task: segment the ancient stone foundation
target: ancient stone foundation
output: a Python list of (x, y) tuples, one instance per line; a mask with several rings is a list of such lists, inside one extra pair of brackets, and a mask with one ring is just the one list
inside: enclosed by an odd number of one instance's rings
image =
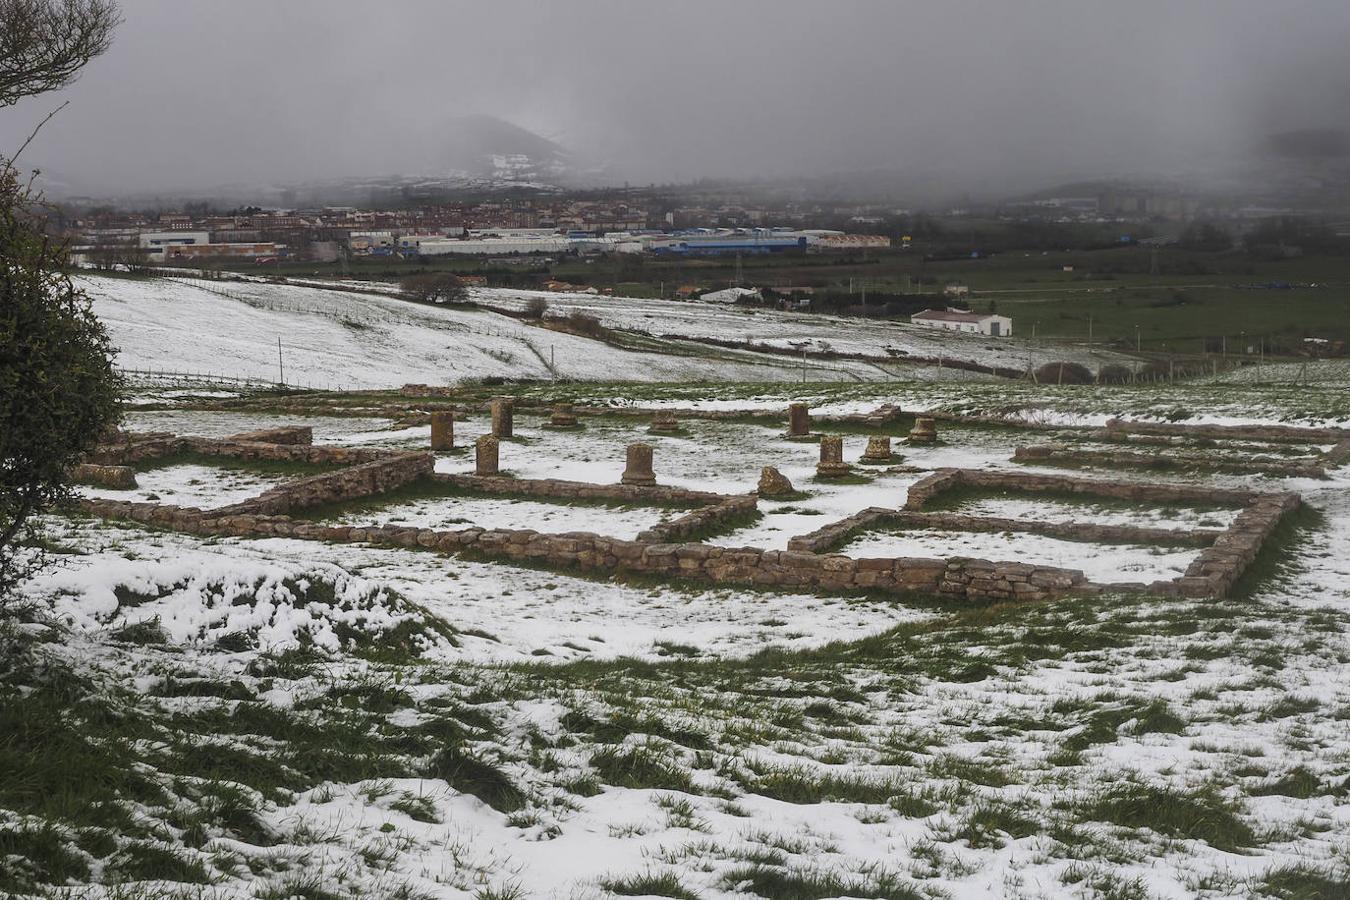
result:
[(499, 439), (513, 437), (513, 424), (514, 402), (512, 398), (496, 398), (491, 401), (491, 435)]
[(628, 485), (656, 485), (656, 480), (653, 470), (653, 449), (650, 445), (643, 443), (635, 443), (628, 445), (626, 453), (626, 466), (621, 477), (621, 483)]
[(266, 429), (262, 429), (233, 435), (226, 439), (234, 442), (255, 443), (264, 443), (282, 445), (312, 445), (313, 441), (312, 427), (306, 426), (282, 426)]
[(479, 476), (493, 476), (499, 474), (499, 441), (494, 435), (484, 435), (475, 440), (475, 474)]
[(449, 411), (439, 411), (430, 413), (431, 437), (431, 451), (448, 451), (454, 449), (454, 413)]
[(819, 460), (816, 470), (817, 478), (836, 478), (850, 475), (851, 468), (843, 459), (843, 438), (839, 436), (825, 436), (820, 439)]
[[(287, 459), (341, 465), (336, 471), (293, 480), (242, 503), (214, 510), (118, 500), (84, 500), (83, 509), (94, 515), (171, 528), (203, 536), (284, 537), (407, 548), (606, 574), (621, 572), (718, 584), (767, 587), (791, 590), (913, 592), (975, 602), (1042, 599), (1072, 593), (1137, 590), (1167, 595), (1219, 597), (1230, 590), (1284, 516), (1300, 506), (1297, 494), (1091, 480), (1028, 473), (943, 469), (912, 485), (904, 510), (871, 508), (792, 540), (787, 551), (721, 547), (689, 540), (712, 529), (733, 527), (757, 512), (755, 495), (723, 495), (643, 484), (598, 485), (550, 480), (513, 479), (496, 473), (498, 441), (488, 434), (477, 441), (479, 475), (435, 475), (433, 455), (368, 448), (344, 448), (181, 437), (162, 434), (123, 435), (94, 454), (117, 465), (190, 453), (249, 459)], [(694, 506), (689, 512), (626, 541), (586, 532), (544, 535), (529, 529), (423, 529), (395, 525), (345, 526), (293, 519), (291, 513), (342, 500), (381, 495), (418, 480), (443, 481), (470, 491), (541, 497), (604, 499)], [(1202, 547), (1183, 577), (1149, 584), (1094, 584), (1076, 570), (1022, 563), (955, 558), (854, 558), (829, 551), (846, 543), (850, 535), (877, 525), (973, 530), (1018, 530), (1081, 540), (1166, 542)], [(943, 492), (964, 487), (1067, 493), (1147, 502), (1224, 504), (1242, 507), (1228, 530), (1170, 530), (991, 518), (922, 510), (923, 505)], [(630, 447), (629, 468), (644, 474), (651, 472), (650, 446), (637, 444)]]
[(1240, 474), (1261, 474), (1285, 477), (1327, 478), (1327, 467), (1323, 457), (1300, 461), (1247, 454), (1227, 458), (1215, 451), (1180, 451), (1145, 453), (1125, 451), (1105, 451), (1060, 444), (1016, 446), (1012, 460), (1020, 463), (1062, 467), (1127, 468), (1161, 471), (1193, 469)]

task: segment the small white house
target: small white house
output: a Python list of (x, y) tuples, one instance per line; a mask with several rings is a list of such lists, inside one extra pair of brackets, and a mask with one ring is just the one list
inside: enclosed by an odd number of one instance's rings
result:
[(990, 313), (978, 313), (948, 308), (944, 310), (925, 310), (911, 316), (911, 323), (917, 325), (969, 333), (975, 333), (993, 336), (1012, 336), (1012, 322), (1010, 318)]

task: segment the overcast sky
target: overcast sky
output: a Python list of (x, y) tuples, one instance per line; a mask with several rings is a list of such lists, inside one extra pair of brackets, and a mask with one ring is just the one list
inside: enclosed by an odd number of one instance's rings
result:
[(0, 147), (15, 148), (40, 117), (65, 99), (71, 105), (46, 127), (24, 159), (92, 191), (173, 188), (436, 169), (437, 145), (459, 115), (487, 113), (542, 133), (638, 182), (725, 176), (819, 173), (883, 167), (978, 180), (1070, 177), (1152, 170), (1241, 155), (1269, 131), (1350, 125), (1350, 0), (725, 0), (609, 0), (356, 3), (345, 0), (123, 0), (124, 17), (110, 52), (87, 67), (77, 85), (0, 111)]

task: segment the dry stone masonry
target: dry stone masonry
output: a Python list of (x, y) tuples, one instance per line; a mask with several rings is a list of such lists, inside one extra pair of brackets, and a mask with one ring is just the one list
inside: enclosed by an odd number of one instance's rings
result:
[[(606, 574), (620, 572), (720, 584), (823, 591), (914, 592), (973, 602), (1042, 599), (1066, 594), (1128, 589), (1200, 597), (1223, 597), (1246, 569), (1282, 518), (1300, 506), (1298, 494), (1086, 479), (1028, 473), (947, 469), (936, 471), (912, 485), (903, 509), (871, 508), (792, 540), (787, 551), (716, 546), (692, 540), (758, 515), (756, 495), (724, 495), (653, 485), (650, 445), (631, 444), (623, 484), (602, 485), (546, 479), (515, 479), (497, 473), (497, 439), (489, 434), (477, 440), (476, 475), (435, 474), (433, 455), (371, 448), (315, 447), (300, 430), (268, 430), (219, 439), (187, 438), (164, 433), (120, 434), (90, 456), (94, 465), (127, 466), (189, 453), (242, 459), (293, 460), (334, 466), (334, 471), (291, 480), (243, 503), (212, 510), (119, 500), (86, 500), (82, 506), (92, 514), (213, 536), (284, 537), (407, 548)], [(688, 511), (627, 541), (586, 532), (544, 534), (528, 529), (424, 529), (396, 525), (344, 526), (291, 517), (339, 501), (383, 495), (416, 481), (482, 493), (691, 507)], [(955, 558), (854, 558), (832, 551), (860, 531), (882, 526), (1020, 531), (1080, 540), (1164, 542), (1202, 548), (1183, 577), (1144, 585), (1095, 585), (1077, 570), (1022, 563)], [(1024, 491), (1125, 499), (1142, 503), (1195, 503), (1241, 507), (1228, 529), (1160, 529), (1002, 519), (924, 510), (924, 506), (945, 492), (964, 488)], [(791, 490), (791, 484), (770, 466), (760, 479), (760, 497)], [(842, 463), (842, 438), (834, 437), (822, 441), (822, 458)]]
[(117, 465), (102, 465), (83, 463), (75, 466), (71, 472), (71, 478), (75, 483), (121, 490), (136, 489), (137, 484), (134, 467)]
[(1226, 457), (1213, 451), (1182, 451), (1145, 453), (1125, 451), (1106, 451), (1060, 444), (1016, 446), (1012, 460), (1020, 463), (1055, 466), (1165, 470), (1193, 468), (1217, 472), (1244, 474), (1260, 474), (1287, 477), (1326, 478), (1328, 472), (1323, 461), (1300, 461), (1245, 454), (1239, 457)]

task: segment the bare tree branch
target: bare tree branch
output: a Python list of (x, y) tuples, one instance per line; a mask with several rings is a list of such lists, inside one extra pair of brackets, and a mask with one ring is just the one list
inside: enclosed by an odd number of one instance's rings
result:
[(120, 12), (114, 0), (0, 0), (0, 107), (11, 106), (21, 99), (64, 87), (73, 81), (79, 69), (110, 47), (113, 30), (120, 21)]
[(28, 137), (13, 155), (8, 160), (12, 165), (34, 139), (43, 126), (52, 118), (69, 104), (69, 101), (65, 101), (41, 120)]

